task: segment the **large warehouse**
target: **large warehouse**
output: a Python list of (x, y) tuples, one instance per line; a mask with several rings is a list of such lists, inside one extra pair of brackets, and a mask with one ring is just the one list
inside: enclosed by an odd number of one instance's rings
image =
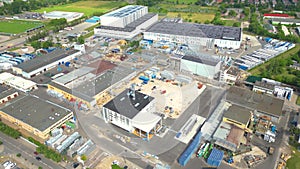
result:
[(242, 105), (242, 107), (246, 108), (253, 111), (254, 114), (258, 116), (263, 116), (267, 117), (272, 121), (278, 123), (282, 115), (282, 111), (284, 103), (284, 100), (272, 96), (261, 94), (256, 93), (247, 89), (242, 88), (238, 87), (231, 87), (228, 91), (226, 95), (226, 101), (232, 104), (238, 105)]
[(182, 72), (186, 72), (194, 74), (205, 77), (210, 79), (214, 79), (218, 74), (220, 72), (221, 66), (221, 61), (210, 59), (204, 57), (198, 56), (190, 56), (186, 55), (182, 57), (180, 61), (180, 71)]
[(48, 101), (45, 101), (36, 97), (30, 96), (20, 95), (13, 99), (13, 103), (4, 105), (0, 110), (0, 114), (1, 118), (13, 124), (22, 129), (23, 129), (41, 139), (46, 139), (49, 135), (52, 130), (60, 126), (67, 121), (73, 119), (73, 112), (69, 110)]
[(155, 114), (155, 99), (152, 97), (136, 91), (131, 89), (127, 89), (129, 90), (125, 90), (113, 99), (103, 106), (102, 111), (103, 117), (105, 121), (111, 123), (128, 131), (144, 139), (149, 140), (156, 132), (162, 125), (162, 120), (160, 116)]
[(129, 5), (114, 11), (106, 14), (100, 17), (101, 19), (101, 26), (95, 28), (94, 31), (95, 35), (98, 36), (109, 37), (119, 39), (125, 39), (130, 40), (134, 37), (141, 33), (150, 26), (158, 20), (158, 16), (159, 15), (155, 14), (148, 13), (148, 7), (144, 6), (133, 5)]
[(24, 77), (29, 78), (31, 78), (37, 75), (41, 74), (54, 67), (61, 63), (69, 61), (82, 54), (79, 50), (73, 50), (75, 49), (67, 50), (61, 49), (57, 49), (47, 54), (40, 56), (28, 61), (15, 66), (13, 68), (14, 73), (20, 74)]
[(234, 27), (218, 26), (201, 24), (191, 23), (181, 23), (160, 21), (152, 25), (149, 29), (144, 32), (144, 39), (156, 41), (166, 41), (189, 45), (196, 45), (205, 46), (211, 48), (214, 46), (230, 48), (239, 49), (242, 41), (242, 32), (241, 28)]
[(102, 98), (105, 93), (106, 92), (113, 88), (123, 80), (130, 79), (136, 75), (134, 71), (125, 67), (113, 65), (110, 62), (102, 61), (98, 68), (94, 68), (89, 66), (84, 66), (60, 77), (54, 80), (48, 84), (48, 93), (60, 99), (68, 101), (73, 103), (85, 109), (91, 108), (91, 107), (96, 105), (98, 100)]

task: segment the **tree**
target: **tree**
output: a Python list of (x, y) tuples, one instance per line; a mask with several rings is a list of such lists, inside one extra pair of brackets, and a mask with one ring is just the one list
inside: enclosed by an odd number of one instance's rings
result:
[(0, 141), (0, 145), (4, 144), (2, 143), (4, 142)]
[(83, 36), (81, 36), (77, 38), (77, 42), (80, 44), (84, 44), (85, 42), (85, 40)]
[(81, 157), (81, 160), (86, 161), (87, 159), (87, 157), (84, 153)]
[(39, 169), (43, 169), (40, 165), (38, 168)]
[(18, 157), (21, 157), (21, 153), (19, 153), (15, 155)]
[(211, 21), (207, 20), (203, 23), (208, 24), (210, 24), (210, 22)]
[(241, 23), (240, 22), (236, 22), (231, 26), (236, 27), (240, 27), (241, 25)]
[(230, 10), (228, 15), (231, 17), (236, 17), (237, 15), (236, 11), (232, 10)]
[(31, 41), (31, 46), (35, 49), (40, 49), (41, 47), (41, 42), (37, 41), (33, 41), (32, 43)]
[(42, 48), (46, 48), (53, 47), (53, 42), (51, 41), (46, 41), (42, 43)]

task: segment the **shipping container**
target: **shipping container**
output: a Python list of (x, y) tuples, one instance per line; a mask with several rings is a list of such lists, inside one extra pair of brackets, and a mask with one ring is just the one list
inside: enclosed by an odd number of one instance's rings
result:
[(207, 163), (211, 166), (216, 166), (216, 167), (220, 166), (221, 163), (223, 159), (224, 153), (224, 152), (215, 148), (213, 148), (207, 160)]
[(192, 141), (181, 155), (178, 160), (178, 162), (181, 166), (185, 166), (197, 149), (199, 147), (200, 141), (202, 134), (201, 132), (198, 132)]
[(149, 78), (145, 76), (140, 76), (139, 79), (145, 81), (149, 81)]

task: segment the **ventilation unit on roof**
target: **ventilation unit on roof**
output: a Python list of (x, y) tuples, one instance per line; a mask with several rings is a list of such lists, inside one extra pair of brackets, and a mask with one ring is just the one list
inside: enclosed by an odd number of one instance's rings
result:
[(137, 103), (133, 106), (136, 107), (137, 107), (141, 104), (139, 103)]

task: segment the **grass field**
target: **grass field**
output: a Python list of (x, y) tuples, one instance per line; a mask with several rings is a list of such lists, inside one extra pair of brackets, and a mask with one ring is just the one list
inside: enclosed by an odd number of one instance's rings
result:
[(296, 153), (294, 153), (292, 154), (292, 158), (291, 158), (287, 161), (287, 165), (286, 168), (291, 169), (300, 169), (300, 153), (297, 149), (296, 151), (296, 148), (291, 149)]
[(167, 0), (165, 1), (170, 2), (176, 3), (178, 1), (178, 4), (193, 4), (199, 0)]
[(167, 16), (170, 17), (178, 17), (180, 13), (181, 18), (185, 19), (183, 20), (187, 20), (191, 19), (193, 23), (194, 22), (197, 21), (201, 23), (203, 23), (207, 20), (211, 21), (212, 19), (213, 21), (214, 15), (215, 14), (209, 13), (191, 13), (175, 12), (168, 12)]
[(41, 22), (26, 21), (18, 20), (0, 20), (0, 32), (16, 34), (24, 32), (29, 29), (37, 27), (43, 25)]
[(36, 10), (36, 12), (41, 12), (41, 13), (45, 11), (47, 12), (56, 11), (78, 12), (83, 13), (88, 16), (93, 16), (91, 15), (95, 12), (103, 12), (101, 13), (107, 12), (113, 9), (125, 4), (125, 2), (107, 1), (81, 1), (73, 3), (64, 5), (62, 5), (49, 7), (38, 9), (40, 10)]
[[(286, 52), (281, 54), (274, 58), (272, 59), (277, 59), (286, 58), (296, 53), (300, 50), (300, 45), (298, 44), (293, 48), (291, 49)], [(254, 68), (249, 71), (252, 75), (258, 75), (260, 74), (260, 70), (264, 68), (270, 64), (270, 62), (269, 62), (262, 64)]]
[(298, 96), (296, 102), (296, 104), (300, 106), (300, 96)]

